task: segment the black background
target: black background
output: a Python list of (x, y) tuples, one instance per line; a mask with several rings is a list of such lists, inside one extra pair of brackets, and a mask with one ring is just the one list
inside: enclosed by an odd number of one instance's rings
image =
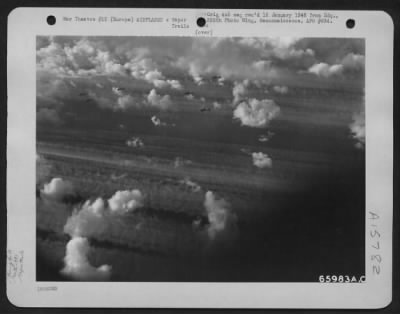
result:
[[(385, 10), (392, 18), (395, 26), (394, 51), (394, 177), (394, 226), (393, 243), (394, 253), (393, 268), (393, 301), (389, 306), (378, 311), (384, 313), (400, 313), (399, 294), (399, 235), (398, 180), (399, 176), (398, 163), (399, 156), (398, 133), (399, 112), (398, 107), (399, 99), (398, 95), (399, 79), (399, 46), (400, 40), (399, 36), (400, 22), (400, 0), (377, 0), (373, 1), (363, 0), (354, 1), (338, 0), (308, 0), (301, 1), (297, 0), (233, 1), (166, 1), (162, 2), (153, 0), (129, 1), (116, 0), (110, 1), (99, 0), (95, 1), (86, 0), (72, 1), (32, 1), (0, 1), (0, 24), (1, 29), (0, 38), (1, 45), (0, 56), (0, 81), (2, 85), (0, 91), (1, 104), (0, 108), (1, 147), (1, 173), (0, 178), (2, 187), (0, 197), (1, 214), (0, 223), (1, 232), (0, 241), (2, 252), (0, 259), (1, 268), (0, 273), (0, 313), (70, 313), (74, 312), (85, 313), (104, 313), (106, 309), (51, 309), (17, 308), (10, 303), (6, 296), (6, 280), (5, 276), (6, 270), (5, 264), (6, 258), (6, 214), (6, 143), (7, 121), (7, 72), (7, 15), (13, 9), (20, 6), (27, 7), (106, 7), (179, 8), (221, 8), (244, 9), (280, 9), (353, 10)], [(169, 313), (180, 312), (185, 313), (189, 310), (125, 309), (106, 310), (115, 313), (126, 313), (145, 312), (149, 313), (162, 312)], [(218, 312), (230, 313), (234, 311), (243, 313), (258, 312), (264, 312), (268, 310), (218, 310)], [(333, 310), (297, 310), (298, 313), (312, 312), (321, 313), (338, 312)], [(360, 313), (378, 312), (375, 310), (354, 310)], [(281, 313), (286, 310), (270, 310), (267, 312)], [(207, 312), (207, 310), (190, 310), (192, 312)], [(348, 309), (342, 312), (353, 312)]]

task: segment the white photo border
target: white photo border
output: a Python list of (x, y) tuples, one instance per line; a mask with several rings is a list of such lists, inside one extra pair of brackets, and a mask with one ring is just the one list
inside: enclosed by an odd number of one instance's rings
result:
[[(256, 10), (178, 9), (121, 9), (99, 8), (17, 8), (10, 13), (8, 19), (8, 53), (7, 68), (8, 74), (7, 197), (7, 252), (22, 252), (23, 275), (17, 280), (7, 279), (7, 296), (14, 305), (22, 307), (128, 307), (151, 308), (383, 308), (391, 302), (392, 294), (393, 147), (393, 22), (390, 15), (382, 11), (332, 11), (338, 18), (335, 23), (315, 25), (303, 24), (227, 24), (219, 23), (212, 26), (213, 37), (266, 37), (270, 36), (366, 38), (365, 106), (366, 110), (366, 257), (365, 282), (348, 284), (338, 283), (161, 283), (109, 282), (46, 282), (45, 287), (57, 287), (56, 291), (41, 289), (45, 284), (36, 281), (36, 220), (35, 203), (36, 117), (36, 36), (49, 35), (80, 36), (196, 36), (196, 19), (210, 12), (251, 11)], [(189, 28), (183, 29), (143, 23), (138, 28), (134, 24), (67, 23), (62, 20), (62, 15), (96, 17), (103, 15), (160, 17), (183, 17), (188, 20)], [(45, 22), (48, 15), (59, 17), (55, 26), (50, 26)], [(347, 29), (345, 21), (350, 18), (356, 20), (356, 28)], [(311, 12), (298, 10), (272, 10), (288, 12)], [(371, 223), (372, 217), (380, 217)], [(381, 258), (378, 264), (376, 255)]]

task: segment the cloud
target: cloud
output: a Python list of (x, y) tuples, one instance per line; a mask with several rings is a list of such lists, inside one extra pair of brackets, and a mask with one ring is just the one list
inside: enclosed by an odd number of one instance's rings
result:
[(248, 81), (247, 79), (242, 82), (236, 82), (235, 80), (234, 85), (232, 90), (233, 98), (233, 103), (235, 104), (242, 100), (244, 95), (246, 95), (248, 91), (247, 89), (249, 85), (249, 79)]
[(125, 95), (123, 96), (118, 98), (117, 103), (118, 106), (113, 108), (116, 109), (125, 110), (128, 108), (132, 107), (136, 107), (134, 103), (135, 101), (135, 99), (130, 95)]
[(365, 56), (360, 54), (349, 53), (343, 58), (342, 63), (345, 68), (346, 69), (358, 71), (363, 70), (365, 66)]
[(164, 77), (160, 71), (156, 70), (154, 70), (147, 72), (144, 76), (144, 77), (147, 81), (152, 82), (156, 80), (160, 80), (164, 79)]
[(121, 97), (125, 94), (124, 93), (120, 88), (116, 87), (112, 87), (112, 92), (116, 95)]
[(72, 237), (77, 237), (81, 236), (88, 237), (95, 237), (95, 238), (106, 235), (107, 231), (111, 228), (108, 220), (103, 216), (106, 215), (105, 204), (104, 199), (99, 198), (92, 203), (88, 199), (83, 205), (80, 209), (75, 209), (72, 214), (68, 219), (64, 227), (64, 232), (68, 234)]
[(328, 78), (332, 76), (337, 76), (342, 74), (344, 68), (342, 64), (337, 64), (331, 65), (321, 62), (323, 63), (317, 63), (311, 66), (308, 70), (309, 73), (312, 73), (322, 77)]
[(118, 224), (118, 220), (114, 219), (142, 207), (143, 207), (144, 198), (141, 192), (135, 189), (129, 190), (117, 191), (112, 197), (107, 200), (103, 200), (102, 198), (97, 198), (93, 203), (89, 200), (84, 203), (80, 208), (76, 208), (68, 219), (64, 227), (64, 232), (68, 234), (72, 237), (93, 237), (99, 239), (107, 238), (110, 233), (118, 234), (120, 226)]
[(118, 191), (108, 200), (108, 204), (110, 209), (112, 213), (126, 213), (134, 210), (143, 206), (143, 196), (140, 190), (127, 190), (125, 191)]
[(222, 108), (222, 104), (216, 101), (212, 104), (215, 110), (216, 109), (221, 109)]
[(78, 237), (74, 237), (67, 243), (66, 250), (66, 254), (64, 258), (64, 262), (65, 266), (61, 271), (62, 274), (75, 280), (84, 281), (106, 281), (110, 279), (111, 273), (111, 266), (107, 265), (103, 265), (99, 267), (95, 267), (90, 264), (88, 257), (90, 253), (90, 248), (88, 240), (86, 238)]
[(125, 67), (117, 61), (105, 47), (101, 47), (99, 43), (82, 37), (81, 39), (70, 43), (63, 43), (57, 42), (52, 39), (48, 46), (42, 47), (37, 50), (37, 65), (39, 69), (44, 70), (62, 75), (74, 76), (81, 75), (88, 75), (101, 74), (105, 75), (116, 74), (125, 75)]
[(252, 67), (257, 71), (261, 72), (262, 71), (270, 70), (272, 66), (271, 67), (272, 62), (270, 61), (263, 60), (259, 60), (252, 63)]
[(197, 193), (195, 192), (200, 192), (202, 188), (201, 187), (200, 185), (191, 180), (189, 180), (191, 179), (187, 177), (182, 180), (181, 180), (178, 182), (188, 187), (192, 192)]
[(129, 147), (140, 148), (144, 146), (144, 144), (142, 140), (138, 137), (133, 137), (131, 138), (126, 141), (126, 145)]
[(183, 90), (183, 86), (181, 84), (178, 80), (167, 80), (167, 82), (170, 86), (171, 88), (179, 90)]
[(356, 142), (355, 147), (360, 149), (364, 149), (365, 147), (365, 136), (366, 132), (365, 127), (365, 113), (366, 112), (363, 111), (356, 113), (353, 116), (353, 120), (351, 124), (349, 126), (351, 133), (352, 137)]
[(187, 100), (193, 100), (194, 99), (194, 95), (192, 94), (188, 94), (184, 96)]
[(273, 132), (268, 131), (267, 134), (263, 134), (259, 136), (258, 141), (262, 142), (266, 142), (271, 139), (274, 134)]
[[(156, 69), (148, 72), (144, 75), (144, 79), (155, 86), (157, 88), (166, 88), (168, 87), (174, 89), (181, 90), (184, 88), (183, 87), (179, 81), (174, 79), (170, 80), (171, 79), (165, 79), (164, 75), (158, 70)], [(137, 77), (139, 76), (141, 75), (137, 75)]]
[(162, 96), (158, 94), (157, 93), (155, 89), (152, 89), (148, 95), (147, 98), (149, 104), (162, 110), (165, 110), (169, 108), (172, 104), (172, 102), (169, 95), (166, 95)]
[[(329, 65), (343, 65), (346, 70), (361, 68), (363, 61), (363, 55), (364, 41), (355, 39), (272, 37), (254, 37), (196, 38), (100, 37), (46, 36), (38, 36), (37, 41), (37, 70), (50, 72), (59, 76), (78, 77), (112, 76), (116, 78), (132, 78), (146, 82), (157, 88), (181, 89), (181, 84), (176, 79), (177, 74), (181, 77), (183, 71), (191, 76), (196, 84), (200, 85), (209, 82), (209, 77), (219, 77), (214, 83), (224, 86), (224, 79), (232, 81), (274, 79), (285, 79), (288, 74), (306, 70), (317, 64), (323, 63)], [(172, 74), (176, 76), (168, 79), (165, 73)]]
[(237, 218), (235, 214), (231, 211), (231, 206), (225, 199), (221, 198), (218, 199), (212, 191), (207, 191), (205, 195), (204, 206), (206, 210), (209, 222), (209, 225), (207, 230), (209, 238), (212, 240), (222, 233), (231, 232), (236, 231), (236, 226)]
[(255, 99), (250, 99), (250, 100), (239, 103), (233, 113), (233, 118), (240, 120), (242, 125), (251, 127), (262, 128), (268, 126), (271, 120), (277, 117), (280, 113), (280, 109), (278, 105), (272, 100), (268, 99), (259, 100)]
[[(137, 102), (137, 99), (126, 93), (123, 88), (112, 87), (112, 93), (117, 96), (116, 105), (112, 106), (112, 109), (116, 110), (120, 110), (124, 111), (130, 108), (140, 107), (141, 103)], [(103, 103), (107, 102), (111, 104), (113, 103), (113, 100), (102, 100), (95, 96), (94, 98), (99, 102)]]
[[(278, 54), (283, 57), (284, 49), (291, 49), (289, 45), (273, 52), (273, 45), (279, 42), (270, 41), (269, 45), (264, 45), (261, 41), (256, 38), (197, 38), (192, 41), (192, 45), (175, 62), (175, 66), (183, 70), (187, 71), (197, 84), (200, 85), (204, 82), (203, 78), (207, 78), (211, 76), (217, 76), (232, 80), (240, 80), (246, 78), (251, 80), (255, 79), (275, 77), (277, 73), (268, 60)], [(223, 84), (222, 80), (217, 84)], [(297, 58), (302, 57), (297, 54)]]
[(191, 74), (194, 81), (198, 86), (204, 85), (205, 83), (204, 79), (200, 76), (201, 75), (195, 74), (198, 72), (189, 70), (190, 75)]
[(286, 86), (274, 86), (273, 89), (276, 93), (283, 94), (287, 94), (289, 90), (290, 89)]
[(268, 155), (261, 152), (254, 152), (252, 153), (253, 165), (259, 168), (263, 168), (268, 167), (268, 168), (272, 167), (272, 160)]
[(103, 199), (101, 198), (97, 198), (94, 202), (90, 204), (90, 203), (88, 200), (84, 205), (84, 207), (87, 207), (92, 212), (96, 215), (101, 216), (103, 213), (105, 209), (105, 205)]
[(71, 182), (65, 180), (65, 181), (61, 178), (53, 178), (49, 183), (45, 184), (44, 183), (44, 188), (41, 190), (41, 194), (50, 199), (58, 200), (62, 200), (65, 196), (74, 195), (75, 193), (74, 188)]
[(53, 108), (38, 108), (37, 114), (36, 118), (38, 123), (49, 123), (54, 125), (58, 125), (62, 123), (57, 109)]
[(323, 62), (312, 65), (308, 70), (309, 73), (313, 73), (319, 76), (323, 77), (328, 78), (332, 76), (338, 76), (348, 74), (355, 74), (359, 73), (363, 71), (365, 66), (365, 56), (360, 54), (349, 53), (343, 57), (339, 62), (332, 65)]
[(152, 123), (156, 126), (165, 126), (168, 124), (164, 122), (163, 122), (156, 116), (152, 116), (151, 119)]

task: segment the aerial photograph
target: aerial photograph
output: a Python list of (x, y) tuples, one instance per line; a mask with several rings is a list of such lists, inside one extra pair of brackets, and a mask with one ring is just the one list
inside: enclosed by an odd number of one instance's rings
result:
[(224, 37), (37, 36), (36, 44), (36, 281), (158, 282), (318, 282), (321, 276), (347, 276), (357, 282), (365, 273), (365, 40), (360, 38)]

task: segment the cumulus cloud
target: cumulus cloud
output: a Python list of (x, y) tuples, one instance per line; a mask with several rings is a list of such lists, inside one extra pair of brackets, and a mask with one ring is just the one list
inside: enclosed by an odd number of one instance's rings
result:
[(308, 70), (308, 72), (315, 74), (319, 76), (327, 78), (333, 76), (341, 75), (343, 72), (344, 68), (342, 64), (336, 64), (330, 65), (326, 63), (322, 62), (321, 63), (317, 63), (311, 66)]
[(261, 152), (254, 152), (252, 153), (253, 165), (259, 168), (272, 167), (272, 160), (268, 155)]
[(144, 144), (142, 140), (138, 137), (133, 137), (131, 138), (126, 141), (126, 145), (129, 147), (140, 148), (144, 146)]
[(124, 66), (119, 63), (111, 54), (97, 43), (86, 38), (82, 38), (71, 45), (57, 42), (52, 39), (49, 45), (41, 48), (37, 50), (37, 64), (39, 69), (48, 71), (62, 75), (74, 76), (79, 75), (108, 74), (118, 74), (122, 75), (125, 74)]
[(351, 133), (352, 137), (356, 142), (355, 147), (360, 149), (364, 149), (365, 145), (365, 133), (366, 135), (365, 126), (365, 113), (366, 112), (363, 111), (356, 113), (353, 116), (353, 120), (351, 124), (349, 126)]
[(95, 237), (100, 236), (106, 234), (109, 227), (109, 222), (103, 217), (106, 213), (105, 208), (105, 203), (103, 199), (99, 198), (92, 203), (88, 199), (80, 209), (79, 208), (75, 209), (71, 216), (68, 218), (66, 223), (64, 227), (64, 232), (68, 234), (72, 237), (81, 237), (79, 236), (88, 237)]
[(112, 105), (114, 103), (113, 100), (101, 99), (96, 95), (95, 96), (93, 92), (90, 92), (91, 96), (98, 102), (102, 104), (103, 104), (103, 106), (107, 107), (107, 101), (112, 107), (113, 108), (111, 109), (124, 111), (128, 109), (128, 108), (139, 107), (142, 105), (134, 97), (129, 94), (126, 93), (123, 88), (112, 87), (112, 93), (117, 96), (117, 98), (115, 104), (116, 105)]
[(169, 108), (172, 104), (172, 103), (171, 99), (169, 95), (166, 95), (162, 96), (158, 94), (157, 93), (155, 89), (152, 89), (148, 95), (147, 98), (149, 104), (162, 110), (165, 110)]
[(199, 86), (204, 85), (205, 83), (204, 79), (199, 75), (194, 72), (189, 71), (192, 75), (192, 77), (195, 83)]
[(188, 94), (184, 96), (187, 100), (193, 100), (194, 99), (194, 95), (192, 94)]
[(248, 91), (247, 89), (249, 85), (249, 79), (248, 81), (247, 79), (242, 82), (236, 82), (235, 80), (234, 85), (232, 90), (233, 98), (233, 103), (235, 104), (242, 100), (244, 95), (246, 95)]
[(45, 184), (44, 183), (44, 187), (41, 191), (41, 194), (50, 199), (58, 200), (62, 200), (65, 196), (74, 195), (75, 193), (74, 188), (71, 182), (64, 180), (61, 178), (53, 178), (49, 183)]
[(183, 90), (183, 86), (181, 84), (178, 80), (167, 80), (167, 82), (170, 86), (171, 88), (179, 90)]
[(155, 69), (147, 72), (143, 71), (142, 70), (141, 74), (136, 74), (137, 78), (141, 76), (144, 72), (143, 78), (147, 81), (152, 84), (157, 88), (170, 88), (180, 90), (184, 89), (183, 88), (183, 87), (179, 81), (174, 79), (166, 79), (162, 72), (157, 69)]
[(221, 109), (222, 108), (222, 104), (216, 101), (212, 104), (215, 110), (216, 109)]
[(64, 263), (65, 265), (61, 272), (64, 275), (75, 280), (84, 281), (106, 281), (110, 279), (111, 273), (111, 266), (107, 265), (103, 265), (99, 267), (95, 267), (90, 264), (88, 257), (90, 253), (90, 248), (88, 240), (86, 238), (78, 237), (74, 237), (67, 243), (66, 250), (66, 254), (64, 258)]
[(201, 187), (200, 185), (193, 181), (188, 177), (187, 177), (182, 180), (181, 180), (178, 182), (188, 187), (192, 192), (197, 193), (195, 192), (200, 192), (202, 188)]
[(287, 94), (289, 90), (290, 89), (286, 86), (274, 86), (273, 89), (276, 93), (283, 94)]
[(164, 122), (163, 122), (156, 116), (152, 116), (151, 119), (152, 123), (156, 126), (165, 126), (168, 124)]
[(116, 213), (126, 213), (134, 210), (143, 206), (143, 196), (140, 190), (127, 190), (125, 191), (118, 191), (108, 200), (108, 204), (111, 212)]
[(123, 90), (119, 88), (115, 87), (112, 87), (112, 92), (118, 96), (121, 96), (121, 98), (124, 94)]
[(164, 79), (164, 77), (160, 71), (156, 70), (154, 70), (147, 72), (144, 76), (144, 77), (147, 81), (152, 82), (156, 80), (160, 80)]
[(126, 110), (127, 108), (131, 107), (135, 107), (136, 105), (134, 104), (135, 100), (132, 96), (127, 94), (128, 95), (124, 95), (118, 98), (117, 103), (117, 107), (114, 107), (114, 109)]
[(233, 113), (233, 118), (240, 120), (242, 125), (247, 126), (261, 128), (268, 126), (271, 120), (275, 118), (279, 115), (280, 111), (279, 107), (273, 100), (267, 99), (260, 100), (254, 99), (249, 99), (248, 101), (244, 101), (238, 104), (236, 108)]
[(236, 227), (237, 218), (235, 214), (231, 211), (231, 206), (225, 199), (221, 198), (217, 198), (212, 191), (207, 191), (205, 195), (204, 206), (206, 210), (209, 222), (209, 225), (207, 230), (209, 238), (212, 240), (222, 233), (231, 232), (235, 231)]
[(350, 53), (343, 58), (342, 62), (343, 66), (347, 69), (354, 70), (358, 71), (364, 69), (365, 63), (365, 56), (360, 54)]
[(93, 203), (89, 200), (84, 203), (80, 208), (76, 208), (68, 219), (64, 227), (64, 232), (73, 237), (92, 237), (100, 239), (119, 228), (114, 218), (124, 215), (139, 208), (143, 207), (144, 198), (140, 190), (131, 190), (117, 191), (112, 197), (107, 200), (103, 200), (102, 198), (97, 198)]
[(165, 79), (161, 72), (157, 70), (152, 70), (154, 71), (150, 71), (145, 74), (144, 77), (147, 81), (151, 83), (157, 88), (165, 88), (169, 86), (169, 84)]
[(328, 78), (332, 76), (344, 75), (349, 74), (355, 74), (359, 73), (364, 70), (365, 64), (365, 56), (360, 54), (350, 52), (334, 64), (332, 65), (323, 62), (319, 63), (316, 63), (309, 68), (307, 72), (313, 73), (319, 76)]

